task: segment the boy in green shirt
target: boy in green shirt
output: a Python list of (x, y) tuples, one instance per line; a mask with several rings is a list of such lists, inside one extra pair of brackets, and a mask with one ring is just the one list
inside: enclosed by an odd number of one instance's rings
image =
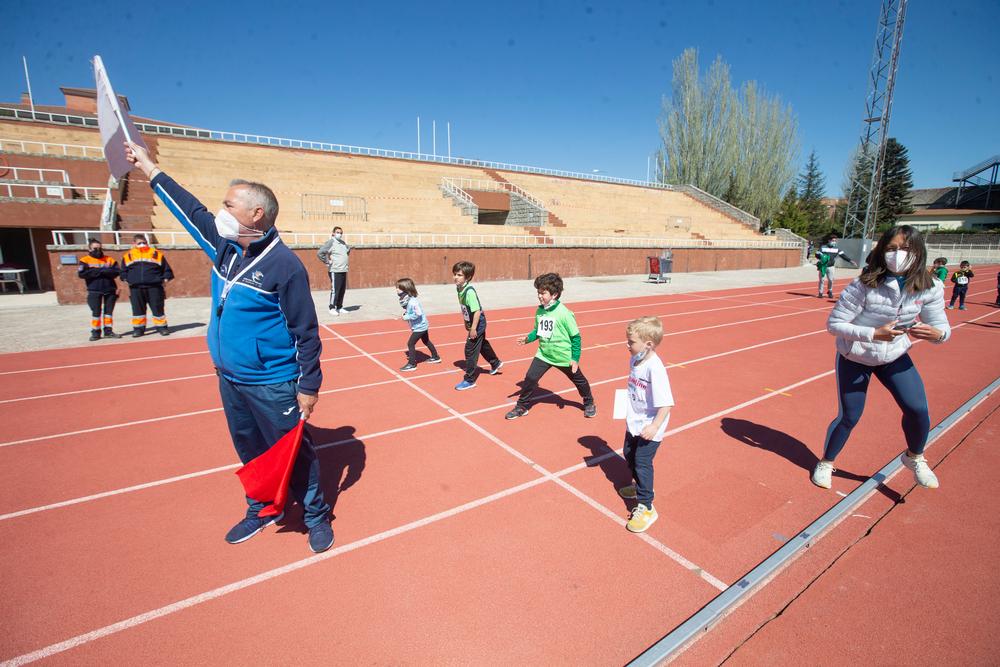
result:
[(542, 376), (551, 368), (556, 367), (573, 382), (582, 397), (585, 417), (591, 418), (597, 415), (596, 407), (589, 383), (579, 368), (582, 345), (580, 332), (573, 313), (559, 301), (563, 288), (563, 281), (557, 273), (547, 273), (538, 276), (534, 282), (540, 305), (535, 314), (535, 328), (525, 337), (517, 341), (519, 346), (539, 340), (539, 348), (525, 376), (516, 406), (504, 416), (510, 421), (528, 414), (528, 401)]
[(475, 272), (475, 265), (465, 260), (455, 263), (452, 270), (467, 332), (465, 344), (465, 374), (463, 380), (455, 386), (456, 390), (462, 391), (474, 388), (478, 369), (478, 359), (481, 353), (490, 365), (490, 374), (494, 375), (502, 368), (503, 362), (499, 359), (486, 337), (487, 322), (475, 289), (470, 285)]
[(943, 283), (948, 276), (948, 271), (947, 266), (948, 260), (944, 257), (939, 257), (934, 260), (933, 267), (931, 271), (932, 275)]

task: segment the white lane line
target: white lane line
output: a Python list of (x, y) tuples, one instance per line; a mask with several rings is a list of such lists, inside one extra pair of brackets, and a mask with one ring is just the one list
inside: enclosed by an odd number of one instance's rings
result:
[[(708, 300), (736, 300), (752, 296), (782, 293), (787, 293), (788, 289), (795, 289), (799, 284), (789, 284), (780, 289), (770, 290), (727, 296), (710, 296), (714, 292), (696, 292), (688, 294), (704, 294), (704, 296), (688, 299), (683, 299), (660, 301), (631, 305), (581, 310), (572, 310), (577, 315), (591, 313), (675, 305), (687, 303), (699, 303)], [(353, 339), (381, 335), (395, 334), (400, 332), (396, 329), (356, 334), (342, 334), (344, 338)], [(533, 315), (531, 316), (506, 318), (502, 319), (489, 319), (490, 323), (512, 322), (533, 319)], [(435, 329), (464, 327), (464, 323), (459, 322), (454, 324), (434, 325)], [(842, 286), (847, 284), (853, 279), (839, 279), (836, 283), (842, 281)], [(644, 299), (653, 297), (630, 297), (630, 299)], [(527, 302), (523, 308), (535, 307)], [(323, 340), (336, 340), (336, 338), (327, 338)], [(517, 307), (501, 309), (506, 311)], [(435, 319), (442, 315), (434, 315)], [(571, 302), (566, 306), (573, 306)], [(750, 289), (748, 288), (734, 288), (738, 289)], [(759, 306), (769, 302), (763, 302)], [(335, 321), (328, 324), (336, 324)], [(798, 299), (804, 298), (799, 295)], [(681, 296), (682, 292), (676, 295)]]
[[(123, 488), (18, 511), (0, 515), (0, 521), (39, 512), (121, 494), (183, 480), (188, 476), (180, 476)], [(452, 420), (459, 417), (452, 415), (370, 434), (357, 436), (315, 446), (320, 449), (406, 431)], [(712, 359), (820, 333), (816, 331), (775, 340), (686, 361), (671, 366), (693, 364)], [(513, 406), (513, 401), (506, 402), (462, 413), (462, 417), (469, 417)], [(575, 391), (575, 386), (557, 391), (544, 391), (537, 394), (538, 398)], [(592, 382), (591, 387), (624, 380), (628, 376), (619, 376), (604, 380)], [(667, 435), (680, 432), (691, 426), (683, 425), (667, 432)], [(235, 463), (232, 467), (221, 467), (212, 470), (220, 471), (238, 467)], [(189, 474), (192, 478), (208, 473), (202, 471)], [(400, 382), (401, 378), (383, 382)], [(724, 413), (716, 413), (713, 417), (719, 416)], [(606, 345), (618, 345), (621, 343), (605, 344)], [(692, 426), (702, 423), (709, 417)], [(214, 411), (222, 411), (217, 407)], [(740, 404), (736, 409), (744, 406)]]
[[(331, 550), (206, 592), (98, 629), (14, 658), (3, 663), (2, 667), (24, 664), (46, 658), (96, 640), (249, 587), (337, 556), (467, 511), (549, 481), (548, 476), (539, 478), (480, 499)], [(560, 477), (588, 466), (587, 461), (563, 470), (550, 477)], [(740, 406), (772, 398), (777, 392), (770, 392)], [(804, 384), (808, 379), (778, 390), (785, 391)], [(613, 454), (609, 453), (588, 461), (591, 465)], [(832, 374), (833, 370), (813, 377), (813, 379)], [(999, 310), (975, 319), (980, 319), (996, 314)], [(959, 328), (968, 322), (953, 327)], [(673, 434), (681, 429), (672, 429)]]
[(197, 351), (195, 352), (177, 353), (109, 360), (96, 362), (92, 362), (55, 366), (16, 370), (6, 371), (0, 371), (0, 376), (37, 372), (96, 366), (103, 366), (108, 364), (134, 362), (143, 362), (155, 359), (172, 358), (177, 357), (207, 354), (207, 351)]
[[(333, 549), (329, 551), (279, 567), (129, 618), (16, 657), (0, 663), (0, 667), (11, 667), (37, 661), (172, 614), (302, 569), (310, 566), (463, 513), (519, 493), (549, 481), (545, 476), (538, 478), (473, 501)], [(552, 476), (558, 478), (587, 467), (589, 463), (585, 462), (563, 469)], [(590, 465), (616, 454), (621, 455), (620, 450), (588, 460)], [(759, 400), (767, 400), (777, 394), (769, 393), (761, 396)], [(995, 311), (987, 316), (1000, 312)]]
[[(10, 403), (75, 395), (153, 384), (213, 377), (214, 373), (156, 380), (145, 382), (97, 387), (71, 391), (0, 400), (0, 404)], [(731, 322), (666, 333), (665, 336), (674, 336), (714, 329), (788, 317), (798, 314), (828, 310), (828, 306), (806, 310), (798, 309), (796, 313), (786, 313)], [(397, 382), (394, 378), (386, 381), (370, 383), (321, 392), (321, 394), (338, 392), (356, 388), (362, 388)], [(321, 363), (365, 357), (362, 353), (321, 359)], [(371, 353), (376, 356), (407, 352), (405, 347), (396, 349)], [(436, 373), (427, 373), (414, 376), (419, 379), (458, 371), (450, 370)], [(582, 348), (586, 350), (607, 347), (606, 343)], [(440, 343), (435, 347), (444, 347), (452, 345), (461, 345), (465, 343)], [(521, 360), (514, 359), (511, 364)]]
[[(221, 408), (213, 408), (197, 412), (151, 418), (140, 422), (122, 423), (92, 428), (86, 430), (55, 434), (5, 442), (0, 442), (0, 448), (55, 438), (126, 427), (132, 423), (137, 424), (177, 418), (221, 410)], [(804, 313), (788, 313), (703, 327), (665, 334), (668, 336), (679, 335), (773, 319), (796, 316)], [(394, 377), (393, 379), (331, 390), (320, 391), (320, 395), (398, 382)], [(415, 376), (414, 379), (418, 379), (457, 372), (453, 370), (448, 370), (435, 373), (427, 373)], [(598, 344), (583, 349), (608, 347), (613, 344)], [(526, 357), (512, 360), (510, 364), (528, 360), (534, 357)], [(741, 350), (732, 350), (736, 352)]]
[(0, 404), (4, 404), (41, 399), (45, 399), (96, 392), (121, 389), (158, 384), (181, 381), (214, 377), (215, 373), (204, 374), (169, 378), (124, 384), (69, 391), (16, 398), (0, 400)]
[[(558, 477), (494, 434), (406, 378), (399, 376), (404, 383), (454, 416), (466, 425), (542, 475), (608, 517), (623, 528), (625, 521), (596, 501)], [(647, 542), (679, 564), (721, 590), (725, 590), (727, 586), (702, 568), (651, 538)], [(341, 337), (342, 340), (367, 356), (371, 361), (385, 370), (394, 373), (396, 372), (346, 338)], [(340, 335), (331, 330), (336, 335)]]
[[(238, 464), (192, 473), (184, 475), (82, 497), (0, 515), (0, 521), (57, 508), (130, 492), (183, 480), (188, 478), (236, 468)], [(832, 374), (831, 370), (776, 390), (694, 421), (685, 423), (666, 432), (666, 436), (675, 435), (682, 432), (749, 406)], [(456, 417), (450, 416), (370, 434), (361, 435), (315, 446), (318, 449), (336, 446), (409, 430), (453, 420)], [(730, 351), (721, 355), (711, 355), (670, 365), (675, 366), (693, 364), (702, 361), (761, 347), (768, 344), (783, 342), (789, 339), (781, 339), (768, 343), (760, 343), (748, 347)], [(562, 471), (568, 473), (588, 467), (615, 455), (621, 455), (620, 449), (615, 452), (609, 452)], [(469, 417), (513, 406), (513, 400), (498, 404), (463, 413), (464, 416)], [(972, 322), (1000, 313), (1000, 309), (956, 325), (952, 329), (958, 329)], [(557, 391), (541, 392), (538, 397), (558, 395), (576, 391), (575, 386)], [(590, 383), (592, 387), (621, 381), (627, 376), (622, 376)], [(400, 381), (393, 379), (376, 384)], [(801, 334), (791, 338), (796, 338), (813, 334)], [(617, 342), (604, 345), (617, 345)]]
[(469, 511), (542, 484), (549, 480), (543, 477), (538, 478), (473, 501), (330, 550), (211, 590), (103, 627), (16, 657), (1, 663), (0, 667), (21, 665), (40, 660), (117, 633), (224, 596), (278, 577), (414, 530)]
[[(6, 371), (0, 371), (0, 376), (7, 375), (106, 365), (116, 363), (139, 362), (157, 359), (208, 354), (206, 350), (192, 352), (154, 355), (111, 360)], [(682, 303), (700, 302), (707, 300), (724, 300), (731, 297), (719, 296), (706, 296), (692, 299), (658, 302), (651, 304), (642, 304), (635, 306), (620, 306), (579, 311), (577, 313), (601, 312), (632, 308), (652, 307), (658, 305), (671, 305)], [(396, 329), (345, 336), (349, 338), (377, 335), (406, 333), (404, 329)], [(795, 288), (795, 283), (780, 289), (744, 294), (735, 297), (741, 297), (784, 292), (790, 288)], [(530, 317), (507, 318), (493, 321), (498, 323), (531, 319)], [(460, 323), (447, 325), (437, 325), (436, 329), (465, 326)], [(336, 340), (334, 337), (323, 340)]]

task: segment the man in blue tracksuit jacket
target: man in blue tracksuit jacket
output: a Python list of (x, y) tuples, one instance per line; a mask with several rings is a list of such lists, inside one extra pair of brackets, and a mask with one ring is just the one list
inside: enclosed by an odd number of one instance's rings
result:
[[(272, 191), (262, 184), (233, 180), (218, 214), (213, 216), (198, 200), (157, 167), (144, 149), (130, 142), (125, 153), (149, 178), (153, 191), (185, 227), (212, 261), (212, 306), (207, 344), (219, 378), (222, 402), (235, 448), (243, 464), (260, 455), (296, 425), (300, 413), (307, 419), (317, 401), (321, 380), (319, 327), (306, 270), (295, 254), (282, 242), (275, 225), (279, 205)], [(320, 479), (320, 468), (310, 437), (305, 434), (290, 483), (292, 494), (304, 509), (304, 521), (309, 530), (309, 546), (316, 553), (327, 550), (334, 542), (329, 506), (324, 500)], [(247, 498), (248, 508), (245, 518), (230, 530), (225, 539), (232, 544), (243, 542), (283, 517), (258, 517), (265, 504)]]

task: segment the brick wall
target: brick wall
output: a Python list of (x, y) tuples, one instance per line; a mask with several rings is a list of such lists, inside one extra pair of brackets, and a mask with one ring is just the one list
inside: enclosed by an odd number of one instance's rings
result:
[[(451, 282), (451, 267), (456, 261), (467, 260), (477, 264), (476, 281), (529, 279), (541, 273), (553, 271), (565, 276), (623, 275), (644, 273), (647, 269), (646, 257), (657, 253), (651, 249), (519, 248), (360, 248), (353, 251), (350, 258), (349, 287), (388, 287), (401, 277), (408, 276), (418, 284), (443, 284)], [(673, 272), (793, 267), (799, 265), (799, 251), (795, 249), (780, 250), (734, 249), (675, 249), (673, 253)], [(167, 286), (168, 297), (208, 296), (210, 263), (200, 249), (159, 246), (166, 256), (177, 278)], [(84, 283), (76, 276), (76, 265), (60, 265), (60, 255), (81, 256), (85, 251), (81, 248), (61, 250), (50, 247), (47, 252), (59, 304), (82, 303), (86, 300)], [(310, 273), (310, 284), (315, 291), (329, 289), (329, 279), (324, 266), (316, 257), (316, 247), (294, 249)], [(128, 248), (105, 245), (105, 252), (119, 259)]]

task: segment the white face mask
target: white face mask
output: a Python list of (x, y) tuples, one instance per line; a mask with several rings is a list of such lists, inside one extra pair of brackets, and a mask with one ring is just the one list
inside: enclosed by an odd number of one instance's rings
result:
[(891, 273), (898, 274), (905, 272), (909, 267), (914, 257), (907, 251), (901, 250), (885, 252), (886, 267)]
[(335, 231), (334, 236), (336, 239), (341, 239), (343, 235), (341, 232), (336, 232)]
[(263, 236), (263, 232), (256, 230), (251, 230), (243, 226), (233, 215), (224, 208), (219, 210), (215, 217), (216, 228), (220, 236), (227, 239), (236, 241), (240, 236)]

